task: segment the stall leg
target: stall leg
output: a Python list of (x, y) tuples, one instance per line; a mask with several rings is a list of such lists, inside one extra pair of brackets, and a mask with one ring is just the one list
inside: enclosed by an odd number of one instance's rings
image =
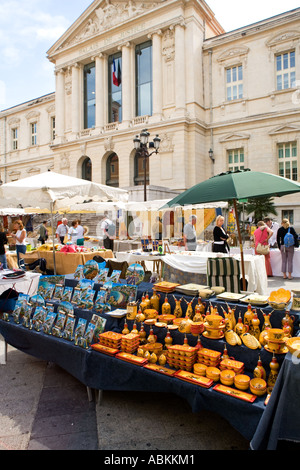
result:
[(93, 400), (92, 393), (92, 389), (89, 387), (87, 387), (87, 391), (88, 397), (89, 402), (92, 402)]
[(103, 390), (96, 390), (96, 405), (100, 405), (102, 400), (103, 394)]
[(7, 344), (5, 340), (1, 334), (0, 336), (0, 363), (1, 365), (5, 365), (7, 361)]

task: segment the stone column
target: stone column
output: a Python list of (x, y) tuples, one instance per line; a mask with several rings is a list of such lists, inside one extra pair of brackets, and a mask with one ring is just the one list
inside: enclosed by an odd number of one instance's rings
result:
[(181, 114), (185, 114), (186, 104), (186, 75), (185, 52), (185, 25), (182, 23), (175, 25), (175, 98), (176, 112)]
[(103, 129), (105, 122), (105, 93), (106, 89), (104, 85), (105, 82), (104, 77), (106, 55), (101, 53), (99, 56), (95, 57), (96, 77), (96, 81), (95, 85), (96, 91), (96, 110), (95, 125), (99, 130)]
[(132, 108), (133, 110), (132, 97), (132, 79), (133, 75), (132, 58), (132, 47), (129, 41), (127, 43), (121, 46), (122, 54), (122, 117), (123, 115), (121, 128), (128, 127), (132, 119), (133, 115)]
[(162, 119), (163, 95), (162, 89), (163, 85), (162, 66), (162, 34), (161, 30), (160, 30), (153, 33), (152, 36), (153, 69), (153, 81), (152, 85), (153, 99), (153, 114), (150, 120), (155, 121)]
[(55, 122), (56, 126), (55, 133), (56, 137), (55, 140), (64, 141), (65, 123), (65, 75), (63, 69), (56, 70), (56, 84), (55, 105), (56, 109)]
[(81, 122), (80, 115), (81, 117), (80, 109), (81, 111), (80, 94), (80, 74), (81, 68), (79, 64), (75, 63), (72, 67), (72, 132), (75, 134), (79, 134), (81, 127)]

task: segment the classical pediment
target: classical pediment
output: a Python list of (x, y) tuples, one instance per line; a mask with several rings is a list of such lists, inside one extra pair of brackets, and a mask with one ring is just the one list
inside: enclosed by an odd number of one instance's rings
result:
[(226, 136), (221, 138), (219, 141), (220, 143), (224, 143), (229, 142), (241, 140), (248, 140), (250, 137), (250, 135), (245, 133), (231, 133)]
[(271, 47), (278, 46), (278, 45), (292, 42), (296, 41), (298, 42), (300, 38), (300, 30), (286, 30), (279, 33), (278, 33), (266, 42), (267, 47)]
[(300, 132), (300, 127), (295, 125), (282, 125), (284, 126), (280, 126), (272, 130), (269, 134), (270, 135), (275, 135), (288, 133), (295, 132)]
[(119, 26), (155, 8), (168, 0), (145, 0), (141, 1), (123, 0), (95, 0), (54, 45), (49, 49), (48, 54), (49, 58), (58, 52), (78, 44), (84, 43), (85, 41), (98, 36), (114, 27)]

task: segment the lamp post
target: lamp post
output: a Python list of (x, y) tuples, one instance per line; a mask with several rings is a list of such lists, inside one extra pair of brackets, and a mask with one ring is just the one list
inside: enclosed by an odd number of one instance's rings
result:
[[(137, 152), (143, 158), (144, 164), (144, 201), (147, 201), (147, 194), (146, 190), (147, 182), (147, 176), (146, 167), (147, 159), (154, 153), (158, 153), (160, 145), (161, 140), (157, 134), (153, 141), (154, 142), (149, 142), (149, 137), (150, 135), (147, 129), (143, 129), (140, 135), (136, 135), (135, 139), (133, 139), (135, 150), (136, 148), (136, 156)], [(153, 148), (156, 149), (149, 153), (149, 148)]]

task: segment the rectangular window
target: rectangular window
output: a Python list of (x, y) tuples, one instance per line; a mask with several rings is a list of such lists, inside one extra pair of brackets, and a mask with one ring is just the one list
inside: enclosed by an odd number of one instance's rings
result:
[(226, 97), (227, 101), (237, 100), (243, 98), (243, 66), (239, 65), (226, 69)]
[(16, 128), (12, 129), (12, 148), (13, 150), (17, 150), (18, 148), (18, 130), (19, 129)]
[(295, 142), (286, 143), (278, 144), (278, 150), (277, 148), (279, 171), (279, 176), (280, 176), (297, 181), (298, 179), (298, 173), (297, 166), (298, 168), (297, 149), (297, 143)]
[(282, 210), (282, 219), (286, 218), (286, 220), (287, 218), (292, 226), (294, 223), (294, 211), (292, 210)]
[(31, 134), (31, 146), (36, 146), (37, 144), (37, 123), (32, 123), (30, 124)]
[(295, 87), (296, 77), (295, 51), (290, 51), (276, 56), (276, 89), (281, 90)]
[(51, 120), (51, 140), (54, 141), (55, 139), (55, 117), (52, 117)]
[(108, 82), (108, 86), (109, 116), (109, 122), (122, 122), (122, 58), (120, 54), (116, 54), (109, 57), (108, 62), (108, 69), (109, 73)]
[(135, 50), (136, 64), (136, 115), (139, 116), (152, 115), (152, 46), (151, 40), (137, 46)]
[(242, 170), (244, 169), (244, 150), (245, 149), (242, 148), (238, 149), (227, 150), (227, 155), (228, 167), (229, 171), (233, 171)]
[(95, 63), (91, 63), (84, 67), (84, 128), (89, 129), (95, 127), (95, 113), (96, 101), (95, 78)]

